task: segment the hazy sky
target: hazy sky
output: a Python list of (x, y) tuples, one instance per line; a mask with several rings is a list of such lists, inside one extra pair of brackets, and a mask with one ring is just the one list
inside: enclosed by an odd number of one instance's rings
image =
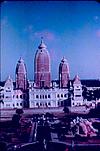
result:
[(2, 80), (5, 80), (9, 74), (15, 81), (15, 70), (17, 62), (21, 55), (26, 63), (28, 75), (28, 79), (33, 80), (34, 74), (34, 56), (40, 42), (41, 36), (43, 36), (45, 44), (46, 44), (51, 57), (51, 65), (52, 79), (58, 79), (58, 67), (61, 60), (64, 55), (68, 61), (70, 69), (70, 73), (71, 79), (78, 73), (81, 79), (91, 79), (95, 78), (96, 79), (100, 78), (100, 3), (91, 1), (92, 2), (86, 1), (80, 1), (72, 2), (58, 1), (52, 2), (44, 1), (46, 2), (41, 1), (35, 2), (16, 2), (6, 2), (6, 1), (1, 4), (1, 76)]

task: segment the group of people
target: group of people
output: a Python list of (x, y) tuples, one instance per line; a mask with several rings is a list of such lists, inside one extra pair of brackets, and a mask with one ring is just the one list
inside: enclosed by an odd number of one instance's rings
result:
[(92, 124), (92, 121), (87, 119), (83, 119), (82, 117), (78, 117), (72, 121), (71, 124), (71, 129), (74, 135), (76, 135), (82, 137), (91, 137), (99, 135), (98, 134), (98, 129), (95, 129)]
[(17, 113), (13, 115), (12, 120), (12, 126), (14, 131), (17, 136), (20, 136), (25, 133), (27, 134), (30, 133), (31, 125), (32, 125), (32, 121), (30, 119), (26, 119), (22, 114), (19, 114)]
[(37, 141), (41, 142), (45, 141), (43, 140), (50, 141), (51, 139), (51, 133), (50, 126), (48, 122), (49, 121), (45, 121), (42, 119), (38, 122), (37, 129)]

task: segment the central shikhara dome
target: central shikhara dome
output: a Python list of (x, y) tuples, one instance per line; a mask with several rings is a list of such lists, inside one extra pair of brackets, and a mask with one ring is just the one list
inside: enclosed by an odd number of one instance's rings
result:
[(48, 87), (49, 89), (51, 80), (50, 62), (50, 58), (49, 53), (46, 46), (43, 41), (43, 39), (41, 39), (41, 44), (39, 46), (35, 56), (34, 63), (34, 73), (35, 71), (34, 79), (35, 83), (38, 88), (44, 87)]

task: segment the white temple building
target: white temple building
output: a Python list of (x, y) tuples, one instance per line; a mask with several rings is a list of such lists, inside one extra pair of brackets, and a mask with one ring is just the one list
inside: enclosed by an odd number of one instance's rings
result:
[(8, 108), (22, 108), (26, 107), (33, 108), (57, 108), (63, 106), (81, 106), (85, 104), (87, 100), (84, 95), (83, 91), (85, 92), (86, 90), (86, 93), (91, 91), (91, 94), (93, 93), (92, 91), (99, 90), (100, 88), (100, 81), (98, 80), (80, 80), (79, 76), (77, 74), (74, 79), (70, 79), (70, 73), (68, 61), (63, 57), (59, 65), (58, 74), (58, 80), (52, 80), (51, 75), (51, 62), (49, 52), (46, 45), (44, 43), (42, 38), (41, 42), (36, 52), (34, 60), (34, 80), (32, 81), (28, 80), (27, 73), (27, 69), (23, 59), (21, 57), (19, 60), (16, 67), (15, 81), (12, 80), (10, 76), (4, 81), (0, 81), (0, 107), (5, 109)]

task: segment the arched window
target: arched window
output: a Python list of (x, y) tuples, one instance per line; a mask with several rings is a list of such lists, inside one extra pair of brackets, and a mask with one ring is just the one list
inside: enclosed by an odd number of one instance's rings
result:
[(40, 100), (42, 98), (40, 94)]
[(63, 97), (63, 94), (61, 94), (61, 97)]
[(22, 106), (22, 103), (20, 103), (20, 106)]
[(6, 98), (9, 98), (9, 96), (6, 96)]
[(18, 106), (19, 106), (18, 102), (17, 105)]
[(50, 98), (50, 95), (48, 95), (48, 98)]
[(36, 106), (39, 106), (39, 103), (36, 103)]
[(4, 93), (1, 97), (0, 95), (0, 98), (4, 98)]
[(67, 97), (67, 94), (64, 94), (64, 97)]
[(44, 96), (43, 94), (43, 98), (44, 100)]
[(45, 95), (45, 99), (47, 99), (47, 95)]
[(36, 98), (39, 98), (38, 94), (37, 96), (36, 94)]
[(20, 95), (21, 100), (22, 99), (22, 95)]
[(49, 101), (48, 103), (49, 107), (51, 105)]
[(59, 98), (60, 97), (58, 93), (57, 97)]

